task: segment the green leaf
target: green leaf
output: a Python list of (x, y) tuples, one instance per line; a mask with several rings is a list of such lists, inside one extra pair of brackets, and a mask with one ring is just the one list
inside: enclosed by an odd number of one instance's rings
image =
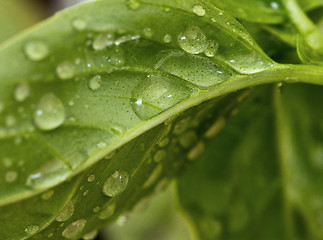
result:
[(182, 175), (177, 184), (179, 202), (195, 229), (197, 239), (322, 239), (322, 231), (320, 218), (322, 211), (321, 171), (322, 159), (322, 141), (323, 137), (321, 123), (322, 115), (318, 109), (322, 100), (322, 87), (296, 84), (284, 86), (278, 89), (270, 86), (256, 88), (251, 95), (242, 105), (238, 114), (233, 118), (228, 120), (224, 129), (210, 144), (200, 161), (196, 162)]

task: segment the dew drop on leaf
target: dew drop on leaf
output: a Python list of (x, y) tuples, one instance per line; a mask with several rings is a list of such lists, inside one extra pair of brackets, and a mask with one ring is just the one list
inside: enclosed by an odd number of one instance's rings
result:
[(81, 234), (85, 226), (87, 221), (84, 219), (80, 219), (72, 223), (63, 231), (62, 236), (69, 239), (73, 239), (77, 237), (80, 233)]
[(97, 207), (93, 208), (93, 212), (96, 213), (98, 213), (100, 211), (100, 207), (99, 206), (95, 206)]
[(73, 28), (77, 30), (78, 31), (82, 31), (86, 29), (87, 25), (87, 21), (84, 19), (79, 17), (74, 19), (73, 19), (71, 23), (72, 23)]
[(14, 95), (15, 100), (19, 102), (23, 102), (30, 94), (30, 88), (28, 84), (26, 83), (22, 83), (20, 84), (15, 88)]
[(56, 218), (56, 221), (61, 222), (63, 222), (69, 219), (74, 213), (74, 205), (70, 200), (70, 203), (69, 201), (65, 207)]
[(164, 43), (168, 43), (172, 41), (172, 36), (170, 34), (166, 34), (163, 39)]
[(134, 10), (139, 8), (140, 6), (140, 2), (136, 0), (127, 0), (127, 5), (130, 9)]
[(118, 49), (109, 57), (108, 62), (114, 66), (118, 67), (126, 65), (125, 64), (125, 59), (123, 54), (121, 50)]
[(48, 93), (43, 96), (38, 103), (35, 111), (34, 112), (34, 121), (37, 127), (42, 130), (51, 130), (56, 128), (63, 124), (63, 123), (65, 119), (65, 110), (62, 101), (52, 93)]
[(101, 77), (100, 75), (96, 75), (90, 79), (89, 83), (89, 87), (90, 89), (95, 90), (99, 89), (101, 85)]
[(187, 156), (188, 160), (192, 161), (197, 159), (204, 151), (205, 147), (204, 143), (201, 141), (202, 142), (198, 142), (189, 152)]
[(122, 193), (126, 188), (128, 183), (129, 177), (128, 173), (123, 171), (115, 171), (105, 182), (103, 186), (103, 193), (108, 196), (113, 197), (114, 197)]
[(91, 240), (95, 239), (98, 234), (98, 231), (96, 230), (93, 231), (86, 234), (81, 238), (84, 240)]
[(204, 52), (206, 56), (210, 57), (214, 57), (218, 50), (219, 46), (219, 45), (216, 41), (212, 40), (208, 40), (208, 44), (206, 50)]
[(10, 183), (13, 182), (17, 179), (18, 175), (18, 173), (14, 171), (8, 171), (7, 173), (6, 171), (5, 178), (6, 182)]
[(165, 150), (158, 150), (155, 154), (153, 158), (154, 161), (157, 162), (157, 163), (162, 161), (166, 156), (167, 155)]
[(205, 14), (205, 8), (204, 10), (203, 6), (199, 5), (195, 5), (193, 8), (193, 12), (197, 15), (200, 16), (204, 16)]
[(185, 132), (182, 136), (181, 134), (179, 141), (182, 146), (182, 147), (187, 148), (191, 147), (197, 140), (198, 139), (197, 136), (194, 131), (190, 131), (186, 133)]
[(89, 176), (87, 180), (89, 181), (87, 182), (91, 182), (95, 180), (95, 174), (94, 176), (93, 174)]
[(195, 26), (192, 26), (187, 28), (184, 32), (180, 33), (178, 37), (178, 43), (181, 48), (185, 51), (192, 54), (198, 54), (206, 50), (208, 43), (207, 39), (204, 33), (199, 27)]
[(107, 207), (100, 212), (98, 217), (101, 219), (106, 219), (110, 217), (114, 214), (116, 206), (114, 202), (113, 204), (108, 205)]
[(63, 80), (73, 78), (75, 74), (75, 66), (72, 62), (68, 61), (64, 61), (57, 66), (56, 71), (59, 78)]
[(28, 58), (29, 59), (33, 61), (38, 61), (42, 60), (48, 56), (49, 52), (48, 46), (43, 42), (38, 40), (34, 41), (31, 41), (27, 43), (24, 47), (24, 51), (26, 55)]
[(106, 48), (108, 43), (108, 35), (106, 33), (102, 33), (98, 35), (97, 35), (93, 41), (92, 45), (93, 49), (97, 51), (102, 50)]
[(143, 36), (147, 37), (148, 38), (152, 37), (153, 36), (153, 32), (151, 28), (144, 28), (143, 31)]
[(212, 138), (218, 134), (223, 128), (224, 127), (226, 122), (224, 117), (222, 116), (218, 118), (205, 133), (205, 137), (208, 138)]
[(28, 235), (32, 235), (36, 233), (39, 229), (39, 226), (35, 225), (31, 225), (25, 228), (27, 229), (24, 230)]

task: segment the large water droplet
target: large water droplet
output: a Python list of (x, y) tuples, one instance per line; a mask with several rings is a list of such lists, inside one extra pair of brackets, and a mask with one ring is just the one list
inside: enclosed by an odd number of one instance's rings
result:
[(80, 17), (73, 19), (71, 23), (74, 29), (79, 30), (77, 31), (82, 31), (86, 29), (87, 25), (87, 24), (86, 20)]
[(30, 94), (30, 88), (28, 84), (26, 83), (23, 83), (19, 84), (16, 88), (14, 92), (14, 96), (15, 100), (19, 102), (23, 102)]
[(92, 77), (90, 81), (89, 80), (89, 85), (90, 89), (95, 90), (99, 89), (101, 85), (101, 76), (99, 75), (95, 75), (97, 76)]
[(192, 90), (186, 86), (178, 84), (174, 81), (165, 77), (152, 75), (149, 75), (146, 79), (142, 81), (136, 86), (132, 92), (132, 105), (134, 110), (138, 117), (144, 120), (148, 119), (167, 109), (171, 107), (190, 96)]
[(63, 80), (73, 78), (75, 74), (75, 66), (72, 62), (68, 61), (64, 61), (57, 66), (56, 71), (59, 78)]
[(205, 14), (205, 8), (204, 10), (203, 6), (199, 5), (195, 5), (193, 8), (193, 12), (197, 15), (200, 16), (204, 16)]
[(97, 35), (94, 40), (92, 44), (93, 49), (98, 51), (101, 50), (105, 49), (108, 46), (112, 46), (114, 43), (114, 34), (108, 33), (102, 33), (98, 35)]
[(39, 226), (35, 225), (31, 225), (29, 226), (24, 230), (28, 235), (32, 235), (36, 233), (39, 229)]
[(42, 130), (51, 130), (56, 128), (60, 126), (64, 122), (65, 118), (65, 110), (62, 101), (52, 93), (48, 93), (43, 96), (40, 100), (38, 104), (34, 113), (34, 121), (38, 128)]
[(62, 236), (69, 239), (74, 239), (79, 235), (81, 234), (85, 226), (87, 221), (84, 219), (80, 219), (72, 223), (63, 231)]
[(210, 57), (214, 57), (218, 50), (219, 46), (219, 45), (216, 41), (212, 40), (209, 40), (208, 43), (206, 50), (204, 52), (206, 56)]
[(26, 183), (27, 186), (35, 188), (42, 188), (54, 185), (56, 183), (65, 180), (67, 176), (68, 176), (70, 171), (67, 165), (66, 165), (61, 161), (57, 159), (53, 159), (45, 164), (28, 176)]
[(199, 27), (195, 26), (190, 26), (192, 27), (189, 27), (183, 32), (179, 34), (178, 39), (179, 46), (185, 51), (192, 54), (198, 54), (206, 50), (208, 44), (207, 39), (204, 33)]
[(103, 193), (108, 196), (113, 197), (114, 197), (122, 193), (126, 188), (128, 183), (129, 177), (128, 173), (123, 171), (115, 171), (105, 182), (103, 186)]
[(48, 46), (43, 42), (38, 40), (36, 41), (31, 41), (27, 43), (24, 47), (24, 51), (28, 58), (33, 61), (38, 61), (42, 60), (48, 56), (49, 52)]
[(67, 220), (73, 215), (74, 211), (74, 204), (70, 201), (60, 213), (56, 218), (56, 221), (63, 222)]
[(116, 206), (115, 203), (113, 203), (109, 205), (104, 209), (100, 212), (99, 217), (101, 219), (106, 219), (110, 217), (114, 214)]
[(5, 178), (6, 182), (10, 182), (9, 183), (13, 182), (17, 179), (18, 175), (18, 173), (14, 171), (8, 171), (5, 176)]

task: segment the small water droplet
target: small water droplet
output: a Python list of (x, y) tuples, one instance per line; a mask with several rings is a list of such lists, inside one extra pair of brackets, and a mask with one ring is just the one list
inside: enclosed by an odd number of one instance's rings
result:
[(30, 60), (35, 61), (39, 61), (44, 59), (48, 56), (49, 52), (48, 46), (42, 41), (37, 40), (35, 41), (31, 41), (27, 43), (24, 47), (24, 51), (26, 55)]
[(144, 28), (143, 31), (143, 35), (148, 38), (151, 38), (153, 36), (153, 32), (151, 28)]
[(127, 214), (120, 216), (119, 217), (116, 222), (118, 224), (116, 225), (123, 226), (124, 226), (128, 223), (129, 219), (129, 215)]
[(93, 231), (88, 233), (81, 238), (84, 240), (93, 240), (97, 237), (98, 233), (98, 231), (96, 230)]
[(101, 211), (98, 217), (101, 219), (106, 219), (110, 217), (114, 214), (116, 207), (115, 203), (111, 203), (113, 204), (108, 205), (106, 208)]
[(110, 33), (100, 33), (102, 34), (97, 35), (92, 44), (93, 49), (98, 51), (101, 50), (102, 50), (109, 46), (109, 47), (113, 45), (114, 43), (114, 34)]
[(18, 173), (14, 171), (8, 171), (7, 173), (6, 171), (5, 177), (5, 181), (9, 183), (10, 183), (14, 182), (17, 178), (18, 177)]
[(89, 82), (89, 88), (93, 90), (96, 90), (100, 88), (101, 84), (101, 76), (99, 75), (95, 75), (94, 78), (93, 76)]
[(158, 150), (155, 154), (153, 158), (154, 161), (158, 163), (159, 162), (163, 160), (167, 155), (166, 151), (164, 150)]
[(5, 157), (5, 159), (4, 157), (2, 161), (4, 166), (8, 168), (9, 167), (11, 167), (13, 163), (11, 158)]
[(94, 176), (93, 174), (89, 176), (87, 180), (89, 181), (87, 182), (91, 182), (95, 180), (95, 174)]
[(74, 239), (80, 234), (81, 234), (87, 222), (85, 219), (80, 219), (72, 223), (62, 232), (62, 236), (69, 239)]
[(17, 121), (14, 115), (8, 115), (7, 117), (6, 115), (5, 121), (5, 125), (8, 127), (12, 127), (16, 125)]
[(93, 212), (96, 213), (98, 213), (100, 211), (100, 207), (99, 206), (95, 206), (97, 207), (93, 208)]
[(136, 0), (127, 0), (127, 4), (130, 9), (135, 10), (139, 8), (140, 6), (140, 2)]
[(75, 66), (72, 62), (68, 61), (64, 61), (57, 66), (56, 71), (57, 74), (60, 79), (64, 80), (69, 79), (74, 77), (75, 73)]
[(19, 102), (23, 102), (30, 94), (30, 88), (28, 84), (26, 83), (22, 83), (20, 84), (15, 88), (14, 95), (15, 100)]
[(44, 200), (48, 200), (53, 196), (54, 192), (54, 190), (50, 190), (46, 192), (41, 195), (41, 198)]
[(60, 213), (56, 218), (56, 221), (61, 222), (63, 222), (69, 219), (74, 213), (74, 204), (70, 201)]
[(224, 117), (222, 116), (220, 116), (210, 128), (205, 132), (204, 136), (207, 138), (212, 138), (216, 136), (223, 128), (224, 127), (226, 122)]
[(279, 9), (279, 4), (276, 2), (271, 2), (270, 4), (271, 8), (275, 9)]
[(179, 140), (181, 145), (185, 148), (188, 148), (192, 146), (197, 140), (198, 139), (196, 134), (194, 133), (196, 132), (190, 131), (186, 133), (182, 135), (181, 135)]
[(89, 192), (89, 190), (85, 190), (83, 193), (83, 196), (86, 196)]
[(160, 176), (162, 172), (162, 165), (160, 164), (158, 165), (157, 165), (149, 177), (145, 182), (143, 185), (144, 188), (148, 188), (153, 185)]
[(179, 34), (178, 39), (179, 46), (185, 51), (192, 54), (198, 54), (206, 50), (208, 44), (207, 39), (204, 33), (199, 27), (195, 26), (190, 26), (192, 27), (189, 27), (183, 32)]
[(108, 62), (114, 66), (118, 67), (126, 65), (125, 64), (125, 60), (123, 52), (120, 49), (116, 49), (114, 53), (111, 54), (108, 60)]
[(189, 151), (189, 152), (187, 156), (188, 160), (192, 161), (197, 159), (204, 151), (205, 147), (204, 143), (202, 141), (198, 143)]
[(78, 31), (82, 31), (86, 29), (87, 25), (87, 21), (84, 19), (79, 17), (74, 19), (73, 19), (71, 23), (72, 23), (72, 27)]
[(128, 173), (123, 171), (115, 171), (105, 182), (103, 186), (103, 193), (108, 196), (113, 197), (114, 197), (122, 193), (126, 188), (128, 183), (129, 177)]
[(28, 235), (32, 235), (36, 233), (39, 229), (39, 226), (35, 225), (31, 225), (29, 226), (24, 230)]
[(197, 15), (200, 16), (204, 16), (205, 14), (205, 8), (204, 10), (203, 6), (199, 5), (195, 5), (193, 8), (193, 12)]
[(219, 46), (219, 45), (216, 41), (212, 40), (208, 40), (208, 43), (207, 48), (204, 52), (206, 56), (210, 57), (214, 57), (218, 50)]
[(167, 43), (171, 42), (172, 40), (172, 36), (170, 34), (166, 34), (163, 39), (164, 42)]
[(34, 113), (34, 121), (38, 128), (42, 130), (51, 130), (56, 128), (63, 124), (63, 123), (65, 119), (65, 110), (62, 101), (52, 93), (48, 93), (43, 96), (38, 103), (38, 104)]

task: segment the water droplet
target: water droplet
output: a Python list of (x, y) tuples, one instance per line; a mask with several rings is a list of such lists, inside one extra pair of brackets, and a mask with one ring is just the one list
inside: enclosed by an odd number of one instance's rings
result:
[(98, 51), (101, 50), (105, 49), (108, 45), (109, 47), (112, 46), (114, 43), (114, 34), (110, 33), (102, 33), (98, 35), (97, 35), (92, 44), (93, 49)]
[(87, 182), (91, 182), (95, 180), (95, 174), (94, 176), (93, 174), (89, 176), (87, 180), (89, 181)]
[(224, 127), (226, 122), (224, 117), (222, 116), (220, 116), (212, 126), (205, 132), (204, 136), (207, 138), (212, 138), (216, 136), (223, 128)]
[(10, 171), (6, 172), (5, 178), (6, 182), (10, 183), (15, 181), (17, 179), (18, 175), (18, 173), (14, 171)]
[(88, 194), (89, 190), (85, 190), (83, 193), (83, 196), (86, 196)]
[(115, 171), (105, 182), (103, 186), (103, 193), (108, 196), (113, 197), (114, 197), (122, 193), (126, 188), (128, 183), (129, 177), (128, 173), (123, 171)]
[(63, 123), (65, 119), (65, 110), (62, 101), (52, 93), (48, 93), (43, 96), (38, 103), (38, 104), (34, 113), (34, 121), (38, 128), (42, 130), (51, 130), (56, 128), (63, 124)]
[(24, 51), (26, 55), (30, 60), (34, 61), (38, 61), (42, 60), (48, 56), (49, 52), (48, 46), (43, 42), (38, 40), (36, 41), (31, 41), (27, 43), (24, 47)]
[(53, 237), (54, 233), (49, 233), (48, 235), (48, 239), (49, 238)]
[(31, 225), (29, 226), (24, 230), (28, 235), (32, 235), (36, 233), (39, 229), (39, 226), (35, 225)]
[(69, 174), (70, 171), (67, 165), (63, 162), (57, 159), (53, 159), (45, 164), (28, 176), (26, 183), (27, 186), (35, 188), (43, 188), (51, 186), (57, 183), (58, 182), (65, 180)]
[(188, 98), (191, 93), (191, 89), (184, 85), (175, 84), (174, 81), (163, 76), (149, 75), (144, 81), (140, 81), (140, 83), (133, 89), (131, 102), (134, 110), (138, 117), (144, 120), (148, 119), (169, 108), (176, 104), (182, 100)]
[(78, 31), (82, 31), (86, 29), (87, 25), (87, 23), (85, 19), (79, 17), (74, 19), (73, 19), (71, 23), (72, 23), (73, 28), (77, 30)]
[(14, 92), (14, 96), (15, 100), (19, 102), (23, 102), (30, 94), (30, 88), (28, 84), (26, 83), (23, 83), (19, 84), (16, 88)]
[(127, 4), (130, 9), (135, 10), (139, 8), (140, 6), (140, 2), (136, 0), (127, 0)]
[(210, 57), (214, 57), (218, 50), (219, 46), (219, 45), (216, 41), (212, 40), (208, 40), (208, 43), (207, 48), (204, 52), (206, 56)]
[(144, 28), (143, 31), (143, 35), (148, 38), (151, 38), (153, 36), (153, 32), (151, 28)]
[(188, 160), (192, 161), (197, 159), (204, 151), (205, 147), (204, 143), (202, 141), (198, 143), (189, 151), (189, 152), (187, 156)]
[(54, 192), (54, 190), (50, 190), (46, 192), (41, 195), (41, 198), (44, 200), (48, 200), (53, 196)]
[(56, 218), (56, 221), (61, 222), (63, 222), (69, 219), (74, 213), (74, 205), (71, 201), (69, 202), (68, 202), (66, 206), (64, 208)]
[(203, 6), (199, 5), (195, 5), (193, 8), (193, 12), (197, 15), (200, 16), (204, 16), (205, 14), (205, 8), (204, 10)]
[(101, 85), (101, 76), (99, 75), (95, 75), (94, 78), (93, 76), (89, 82), (89, 85), (90, 89), (95, 90), (99, 89)]
[(121, 44), (126, 42), (140, 39), (140, 36), (138, 35), (124, 35), (115, 40), (114, 44), (117, 46), (119, 46)]
[(111, 203), (113, 204), (108, 205), (106, 208), (101, 211), (98, 217), (101, 219), (106, 219), (110, 217), (114, 214), (116, 206), (115, 203)]
[(153, 171), (149, 177), (145, 182), (143, 185), (144, 188), (148, 188), (153, 185), (160, 176), (162, 172), (162, 166), (160, 163)]
[(2, 161), (4, 166), (8, 168), (9, 167), (11, 167), (13, 163), (11, 158), (5, 157), (5, 159), (4, 157)]
[(98, 213), (100, 211), (100, 207), (99, 206), (95, 206), (97, 207), (93, 208), (93, 212), (96, 213)]
[(153, 158), (154, 161), (158, 163), (159, 162), (163, 160), (167, 155), (166, 151), (164, 150), (158, 150), (155, 154)]
[(96, 230), (93, 231), (88, 233), (81, 238), (84, 240), (94, 240), (98, 234), (98, 231)]
[(185, 51), (192, 54), (198, 54), (206, 50), (208, 44), (207, 39), (204, 33), (199, 27), (195, 26), (190, 26), (192, 27), (189, 27), (183, 32), (179, 34), (178, 39), (179, 46)]
[(128, 222), (129, 220), (129, 216), (128, 214), (126, 215), (119, 216), (119, 217), (116, 222), (117, 224), (117, 225), (121, 226), (125, 226)]
[(69, 106), (74, 106), (74, 101), (72, 100), (71, 99), (68, 103)]
[(72, 62), (68, 61), (64, 61), (57, 66), (56, 71), (57, 74), (59, 78), (63, 80), (73, 78), (75, 74), (75, 66)]
[(119, 49), (116, 49), (114, 53), (110, 55), (109, 60), (108, 58), (108, 62), (114, 66), (118, 67), (126, 65), (125, 64), (125, 60), (123, 52)]
[(84, 219), (80, 219), (72, 223), (63, 231), (62, 236), (66, 238), (73, 239), (74, 239), (80, 234), (81, 234), (85, 226), (87, 221)]
[(197, 140), (198, 139), (196, 134), (194, 133), (196, 132), (190, 131), (186, 133), (181, 136), (180, 137), (179, 142), (180, 140), (180, 144), (185, 148), (188, 148), (192, 146)]
[(170, 34), (166, 34), (163, 39), (164, 42), (167, 43), (171, 42), (172, 40), (172, 36)]
[(279, 4), (276, 2), (271, 2), (270, 4), (271, 8), (275, 9), (279, 9)]
[(17, 121), (15, 117), (16, 116), (11, 115), (7, 115), (9, 116), (6, 116), (5, 120), (5, 124), (7, 127), (11, 127), (15, 126), (15, 125)]

